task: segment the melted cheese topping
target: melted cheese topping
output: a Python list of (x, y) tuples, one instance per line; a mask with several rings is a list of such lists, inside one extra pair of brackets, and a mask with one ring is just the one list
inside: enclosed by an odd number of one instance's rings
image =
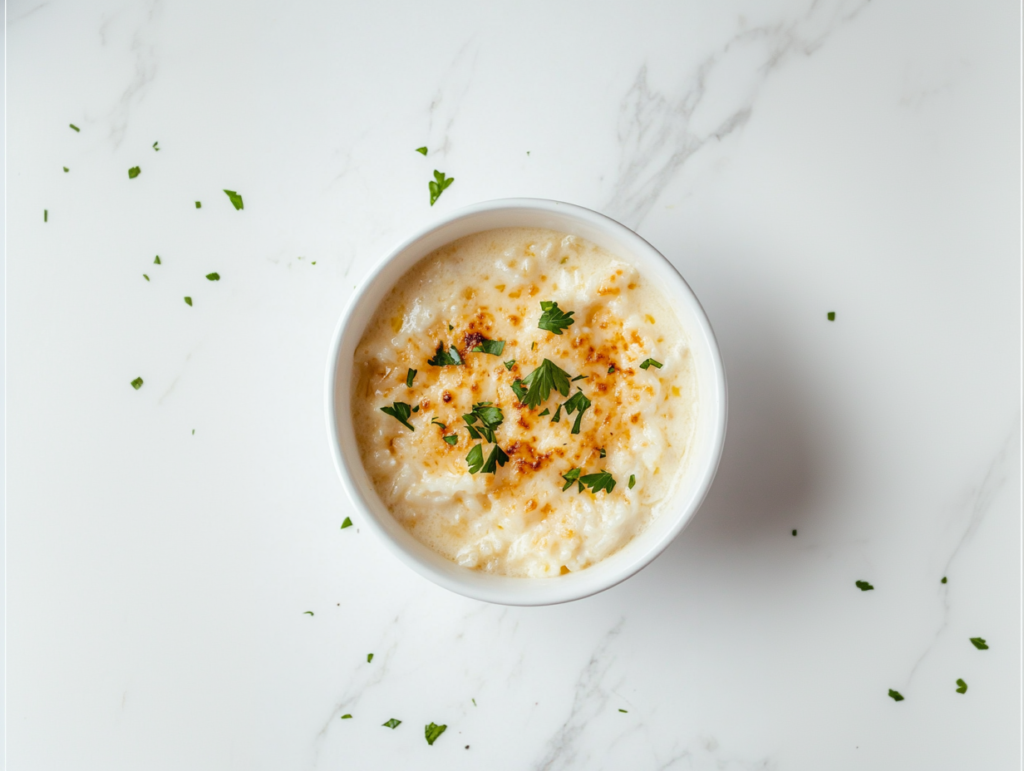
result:
[[(378, 308), (354, 354), (352, 414), (362, 460), (379, 496), (398, 521), (418, 540), (462, 566), (510, 576), (557, 576), (586, 568), (619, 550), (643, 529), (670, 495), (686, 458), (695, 420), (696, 383), (685, 332), (664, 299), (633, 267), (583, 239), (547, 230), (512, 228), (474, 234), (438, 249), (407, 272)], [(556, 390), (535, 410), (521, 405), (511, 386), (526, 376), (548, 358), (571, 376), (587, 376), (571, 384), (570, 397), (580, 389), (591, 401), (578, 434), (570, 433), (577, 415), (551, 420), (566, 398)], [(494, 436), (510, 460), (495, 473), (470, 474), (465, 455), (480, 441), (470, 439), (462, 417), (484, 400), (502, 409), (503, 419)], [(612, 492), (579, 492), (576, 483), (563, 492), (563, 475), (577, 467), (585, 475), (609, 471), (617, 482)], [(574, 322), (560, 336), (538, 328), (542, 301), (556, 301), (562, 311), (574, 311)], [(429, 366), (439, 344), (457, 347), (463, 366)], [(399, 401), (419, 409), (408, 418), (415, 431), (379, 409)], [(471, 351), (482, 339), (506, 341), (500, 357)], [(411, 388), (406, 383), (408, 369), (418, 370)], [(664, 365), (639, 368), (648, 357)], [(494, 446), (484, 441), (484, 458)], [(454, 447), (443, 439), (457, 437)]]

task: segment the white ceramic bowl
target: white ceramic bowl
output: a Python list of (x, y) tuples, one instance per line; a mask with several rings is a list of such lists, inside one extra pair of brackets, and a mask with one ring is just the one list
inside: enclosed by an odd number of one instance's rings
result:
[[(542, 199), (506, 199), (479, 203), (451, 214), (397, 246), (364, 280), (341, 317), (331, 345), (326, 382), (326, 402), (329, 438), (337, 470), (363, 524), (375, 533), (401, 562), (442, 587), (474, 599), (509, 605), (547, 605), (579, 599), (610, 588), (638, 572), (662, 552), (692, 518), (706, 496), (716, 472), (723, 447), (727, 420), (727, 387), (719, 350), (710, 324), (693, 291), (666, 258), (633, 231), (603, 215), (575, 205)], [(539, 227), (576, 235), (596, 244), (633, 265), (669, 299), (688, 335), (697, 377), (698, 418), (690, 456), (673, 502), (661, 510), (647, 528), (617, 553), (582, 571), (558, 577), (531, 579), (491, 575), (461, 567), (416, 541), (391, 515), (377, 495), (361, 461), (350, 415), (351, 371), (354, 351), (377, 307), (399, 278), (422, 258), (443, 245), (476, 232), (505, 227)]]

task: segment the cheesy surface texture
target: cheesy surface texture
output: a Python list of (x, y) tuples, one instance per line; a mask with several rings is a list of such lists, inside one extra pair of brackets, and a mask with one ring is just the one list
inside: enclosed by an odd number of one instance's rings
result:
[[(379, 496), (395, 518), (419, 541), (464, 567), (510, 576), (555, 577), (587, 568), (619, 550), (641, 531), (670, 499), (687, 457), (698, 402), (686, 333), (656, 287), (649, 285), (632, 265), (579, 238), (547, 230), (516, 228), (477, 233), (449, 244), (427, 256), (402, 277), (377, 310), (354, 353), (352, 418), (363, 463)], [(472, 436), (463, 417), (484, 401), (502, 412), (492, 436), (509, 460), (492, 473), (471, 473), (467, 456), (476, 444), (486, 460), (496, 443)], [(538, 407), (525, 407), (515, 389), (547, 359), (574, 379), (566, 397), (555, 387)], [(574, 321), (559, 334), (539, 328), (543, 302), (553, 302)], [(604, 472), (612, 474), (614, 489), (580, 490), (580, 479)], [(573, 434), (579, 413), (568, 415), (563, 405), (581, 391), (590, 402)], [(505, 341), (500, 355), (472, 351), (487, 341)], [(403, 409), (411, 410), (404, 423), (380, 408)], [(579, 478), (563, 491), (571, 470), (580, 469)], [(650, 358), (663, 365), (640, 368)], [(430, 365), (431, 359), (462, 364)]]

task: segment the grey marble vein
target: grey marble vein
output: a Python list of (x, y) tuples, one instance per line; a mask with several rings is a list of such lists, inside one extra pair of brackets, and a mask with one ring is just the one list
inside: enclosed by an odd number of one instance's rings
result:
[[(858, 15), (871, 0), (814, 0), (799, 18), (740, 31), (721, 48), (704, 59), (689, 78), (689, 83), (679, 94), (667, 95), (652, 89), (648, 82), (648, 64), (641, 66), (634, 81), (621, 102), (618, 131), (621, 158), (613, 194), (603, 211), (635, 228), (645, 219), (665, 189), (691, 157), (713, 141), (721, 141), (742, 127), (749, 119), (756, 99), (769, 75), (790, 55), (812, 56), (835, 30)], [(742, 62), (752, 58), (757, 66), (742, 68), (746, 83), (718, 82), (711, 77), (736, 61)], [(710, 104), (726, 104), (724, 111), (709, 130), (701, 130), (694, 118), (711, 109)]]

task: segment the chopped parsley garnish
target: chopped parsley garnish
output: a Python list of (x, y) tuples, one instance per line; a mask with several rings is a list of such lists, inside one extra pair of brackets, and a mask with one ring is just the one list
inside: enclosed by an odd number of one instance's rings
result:
[(306, 611), (302, 614), (313, 616), (315, 615), (314, 612), (310, 611)]
[(141, 172), (140, 167), (136, 166), (132, 167), (128, 170), (128, 175), (130, 179), (136, 178)]
[(869, 583), (858, 579), (855, 583), (860, 590), (865, 591), (873, 590), (875, 588)]
[(511, 370), (515, 363), (515, 362), (514, 358), (513, 360), (505, 361), (504, 364), (507, 370)]
[(64, 172), (67, 173), (69, 172), (69, 168), (65, 166), (66, 167), (62, 167)]
[(438, 425), (442, 430), (446, 429), (446, 424), (440, 421), (435, 417), (431, 419), (431, 424), (436, 425)]
[(968, 687), (966, 683), (963, 679), (957, 679), (956, 682), (957, 686), (956, 691), (958, 693), (963, 694), (967, 692)]
[(557, 390), (563, 397), (568, 396), (570, 387), (568, 374), (548, 359), (544, 359), (541, 365), (520, 382), (530, 388), (525, 395), (519, 397), (521, 402), (527, 407), (534, 408), (538, 406), (549, 397), (552, 389)]
[(599, 457), (601, 458), (605, 458), (606, 456), (606, 452), (605, 448), (601, 447), (599, 451)]
[(562, 405), (565, 409), (568, 416), (575, 411), (579, 410), (570, 434), (579, 434), (582, 420), (584, 412), (589, 409), (592, 403), (585, 395), (582, 391), (579, 391)]
[(135, 390), (139, 390), (142, 386), (144, 382), (141, 377), (137, 377), (130, 383)]
[(391, 718), (381, 726), (394, 729), (401, 724), (402, 721), (394, 718)]
[(558, 306), (557, 302), (549, 301), (542, 301), (540, 303), (543, 313), (537, 326), (541, 329), (561, 336), (563, 330), (572, 325), (575, 321), (571, 318), (574, 314), (574, 311), (563, 312)]
[(474, 352), (481, 352), (499, 357), (503, 351), (505, 345), (505, 341), (496, 341), (484, 339), (478, 345), (471, 349)]
[[(483, 439), (491, 444), (496, 442), (494, 431), (503, 421), (503, 414), (500, 408), (493, 406), (491, 402), (481, 402), (474, 405), (471, 413), (462, 416), (472, 439)], [(479, 421), (480, 425), (474, 425)]]
[(463, 362), (456, 347), (451, 345), (448, 352), (444, 351), (444, 343), (439, 343), (434, 358), (428, 360), (428, 364), (432, 366), (450, 366), (463, 365)]
[(531, 351), (536, 349), (536, 342), (532, 342), (531, 345)]
[(372, 662), (374, 655), (373, 653), (369, 653), (367, 656), (367, 661), (368, 663)]
[(600, 473), (582, 476), (579, 481), (584, 485), (591, 488), (593, 493), (597, 493), (603, 489), (610, 493), (612, 492), (616, 484), (611, 474), (605, 470)]
[(162, 264), (159, 255), (156, 255), (154, 260), (154, 264)]
[(150, 281), (150, 279), (147, 274), (142, 274), (146, 281)]
[(495, 474), (497, 466), (504, 466), (508, 459), (507, 454), (496, 445), (492, 450), (485, 462), (483, 458), (483, 449), (482, 444), (477, 444), (471, 450), (466, 458), (470, 473), (475, 474), (479, 472)]
[(342, 715), (340, 719), (352, 719), (352, 715), (347, 713), (343, 715)]
[(450, 435), (448, 436), (444, 436), (443, 439), (445, 442), (451, 446), (455, 446), (458, 441), (458, 437), (455, 435)]
[(545, 410), (538, 414), (538, 417), (543, 416), (549, 415), (550, 414), (550, 410), (546, 407)]
[(615, 365), (613, 364), (611, 365), (610, 365), (607, 371), (607, 374), (613, 374), (615, 370)]
[(70, 128), (74, 130), (76, 132), (80, 132), (80, 131), (79, 127), (78, 127), (73, 124), (69, 124)]
[(199, 201), (195, 201), (195, 208), (197, 209), (201, 209), (202, 207), (201, 202)]
[(340, 528), (341, 529), (345, 529), (352, 526), (352, 522), (350, 518), (351, 517), (346, 516)]
[(904, 698), (899, 692), (889, 688), (888, 694), (894, 701), (898, 702), (904, 700)]
[(425, 727), (425, 737), (428, 744), (432, 746), (435, 740), (446, 730), (447, 726), (445, 725), (437, 725), (432, 722)]
[(191, 307), (193, 306), (193, 302), (191, 297), (189, 296), (185, 296), (184, 299), (185, 303)]
[(947, 577), (944, 576), (941, 580), (942, 585), (947, 583)]
[(834, 321), (836, 315), (834, 311), (830, 312), (829, 311), (826, 318), (830, 321)]
[(566, 484), (562, 488), (563, 492), (570, 488), (578, 479), (582, 470), (578, 468), (573, 468), (561, 477), (566, 480)]
[(412, 387), (414, 379), (418, 371), (410, 368), (409, 368), (407, 372), (406, 383), (407, 387)]
[(561, 404), (557, 406), (556, 411), (550, 422), (555, 423), (561, 422), (560, 421), (562, 406)]
[(579, 380), (585, 379), (589, 376), (584, 375), (580, 375), (573, 378), (572, 378), (570, 382), (575, 382)]
[(518, 379), (512, 383), (511, 387), (514, 392), (521, 403), (522, 403), (525, 398), (528, 391), (522, 384)]
[(651, 358), (649, 358), (640, 364), (640, 368), (646, 370), (651, 366), (653, 366), (659, 369), (663, 367), (663, 364)]
[(235, 209), (240, 210), (244, 209), (243, 199), (241, 195), (234, 191), (224, 189), (223, 192), (225, 192)]
[(979, 650), (986, 650), (990, 648), (984, 639), (979, 637), (970, 638), (970, 642)]
[(424, 156), (426, 156), (428, 152), (428, 148), (425, 146), (417, 148), (416, 149), (415, 151), (423, 155)]
[(220, 277), (219, 273), (215, 272), (211, 272), (205, 276), (207, 280), (212, 281), (219, 281)]
[(160, 149), (158, 146), (158, 141), (155, 141), (152, 146), (155, 151), (159, 151)]
[(631, 474), (628, 483), (628, 489), (633, 489), (636, 483), (635, 475)]
[(399, 402), (395, 402), (392, 407), (380, 407), (381, 411), (395, 418), (401, 423), (413, 431), (416, 429), (407, 421), (412, 413), (410, 405)]
[(435, 179), (429, 182), (430, 200), (430, 205), (433, 206), (444, 190), (448, 188), (454, 181), (453, 177), (446, 177), (445, 173), (435, 170), (433, 173)]

